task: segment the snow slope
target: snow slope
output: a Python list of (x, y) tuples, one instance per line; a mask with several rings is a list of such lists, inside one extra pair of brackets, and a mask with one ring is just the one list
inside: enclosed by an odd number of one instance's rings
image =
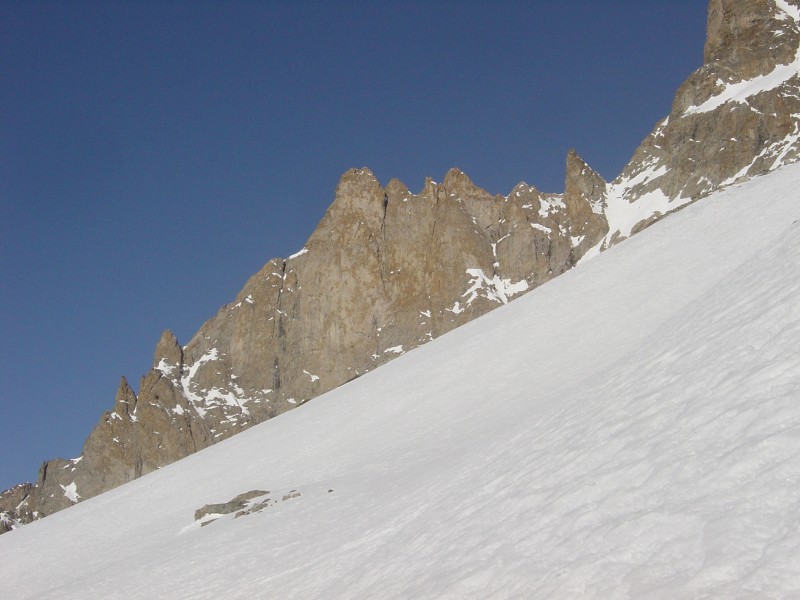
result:
[[(0, 537), (0, 598), (301, 598), (800, 598), (800, 218), (800, 165), (793, 165), (706, 198), (527, 295), (301, 407), (127, 485)], [(201, 528), (194, 510), (253, 490), (270, 490), (268, 508), (237, 518), (227, 514)]]

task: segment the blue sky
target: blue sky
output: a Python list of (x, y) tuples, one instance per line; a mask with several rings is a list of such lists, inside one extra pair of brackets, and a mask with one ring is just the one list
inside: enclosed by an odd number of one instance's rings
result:
[(0, 381), (0, 489), (34, 478), (43, 459), (76, 456), (103, 411), (110, 410), (121, 374), (135, 387), (149, 367), (160, 332), (170, 327), (183, 343), (269, 259), (298, 251), (330, 203), (340, 174), (351, 167), (369, 166), (383, 184), (395, 176), (417, 191), (427, 175), (439, 179), (455, 165), (488, 191), (506, 194), (522, 179), (546, 191), (563, 191), (565, 153), (573, 147), (608, 180), (617, 175), (641, 140), (668, 111), (676, 89), (702, 61), (706, 8), (703, 1), (545, 0), (524, 2), (0, 2)]

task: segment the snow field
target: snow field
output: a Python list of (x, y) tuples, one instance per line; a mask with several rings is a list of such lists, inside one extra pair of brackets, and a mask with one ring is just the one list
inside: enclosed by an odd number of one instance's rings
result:
[[(571, 598), (800, 598), (800, 285), (799, 164), (705, 198), (538, 289), (310, 403), (122, 487), (0, 537), (0, 596), (12, 598)], [(194, 510), (256, 489), (271, 490), (277, 503), (257, 513), (192, 527)], [(301, 496), (280, 501), (292, 489)]]

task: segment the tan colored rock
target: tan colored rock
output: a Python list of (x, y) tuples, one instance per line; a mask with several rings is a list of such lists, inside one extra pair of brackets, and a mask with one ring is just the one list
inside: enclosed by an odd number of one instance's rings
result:
[(29, 497), (33, 486), (29, 483), (25, 483), (16, 485), (0, 494), (0, 534), (8, 532), (20, 524), (28, 523), (38, 518), (38, 516), (30, 506)]
[[(748, 79), (769, 73), (779, 64), (787, 64), (793, 60), (797, 51), (798, 39), (796, 33), (789, 28), (781, 29), (784, 33), (780, 36), (776, 36), (776, 21), (781, 18), (782, 12), (773, 0), (710, 0), (707, 27), (707, 37), (704, 49), (704, 63), (716, 65), (731, 72), (736, 78)], [(795, 0), (787, 0), (792, 6), (800, 6)]]
[(568, 154), (567, 160), (564, 199), (569, 220), (569, 230), (572, 243), (574, 247), (572, 262), (576, 263), (588, 250), (598, 244), (608, 232), (608, 223), (605, 216), (607, 185), (605, 181), (581, 159), (575, 151), (571, 150)]

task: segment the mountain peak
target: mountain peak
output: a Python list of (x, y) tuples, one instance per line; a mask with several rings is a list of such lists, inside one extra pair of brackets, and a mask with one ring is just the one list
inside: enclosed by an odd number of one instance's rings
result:
[(166, 329), (162, 334), (158, 342), (154, 353), (153, 368), (157, 368), (162, 361), (169, 365), (181, 365), (183, 361), (183, 352), (181, 347), (171, 330)]
[(135, 413), (137, 398), (133, 390), (130, 386), (126, 377), (122, 376), (120, 381), (115, 398), (115, 406), (114, 411), (121, 416), (123, 415), (128, 416)]
[(326, 216), (326, 220), (331, 220), (344, 224), (348, 223), (352, 224), (363, 223), (373, 230), (379, 229), (384, 214), (386, 197), (385, 193), (377, 179), (370, 169), (363, 167), (356, 169), (350, 169), (341, 176), (336, 189), (335, 199)]
[(443, 181), (443, 185), (447, 190), (449, 194), (453, 194), (459, 197), (473, 196), (483, 191), (474, 184), (467, 174), (457, 168), (453, 167), (446, 174)]
[(406, 198), (411, 195), (408, 187), (400, 180), (396, 178), (392, 178), (385, 187), (385, 192), (390, 199), (395, 198), (399, 199)]

